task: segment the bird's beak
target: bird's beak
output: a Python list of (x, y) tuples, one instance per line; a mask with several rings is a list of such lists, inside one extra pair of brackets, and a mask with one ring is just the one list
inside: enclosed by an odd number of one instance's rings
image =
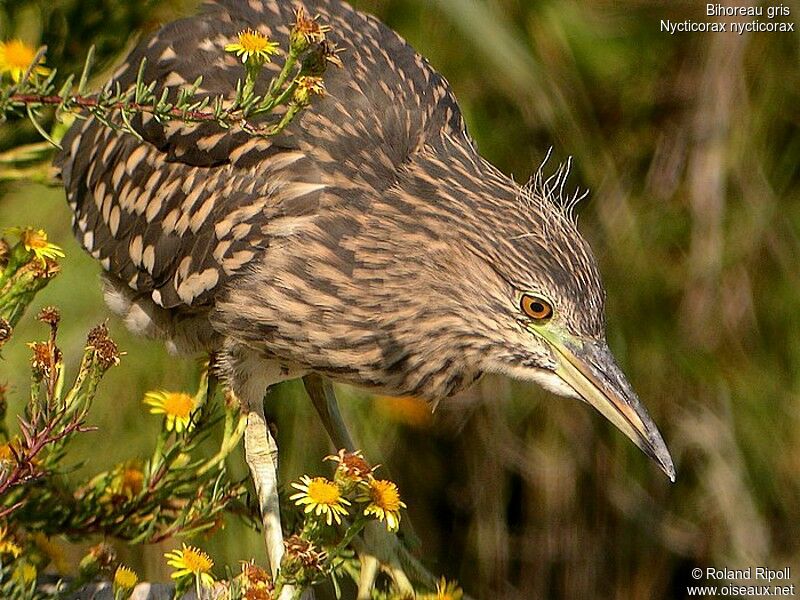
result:
[(596, 409), (634, 442), (642, 451), (655, 460), (671, 481), (675, 482), (675, 470), (671, 456), (657, 428), (631, 387), (618, 365), (605, 342), (587, 341), (576, 342), (557, 340), (549, 335), (547, 341), (553, 349), (558, 364), (555, 373), (585, 401)]

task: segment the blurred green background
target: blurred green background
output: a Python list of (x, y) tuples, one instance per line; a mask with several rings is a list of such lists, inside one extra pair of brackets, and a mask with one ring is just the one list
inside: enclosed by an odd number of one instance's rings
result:
[[(705, 3), (590, 0), (362, 0), (357, 6), (381, 17), (411, 42), (451, 82), (481, 152), (505, 172), (525, 181), (552, 145), (556, 158), (575, 157), (573, 182), (593, 191), (579, 208), (581, 227), (596, 251), (608, 291), (609, 342), (664, 435), (676, 461), (679, 480), (673, 485), (626, 439), (589, 408), (504, 379), (490, 378), (441, 406), (432, 418), (416, 400), (378, 398), (340, 387), (344, 413), (370, 460), (385, 464), (403, 492), (425, 561), (433, 571), (457, 578), (477, 598), (684, 598), (693, 567), (791, 567), (797, 585), (800, 567), (800, 34), (682, 34), (659, 33), (660, 20), (704, 19)], [(151, 450), (160, 421), (145, 412), (140, 400), (147, 389), (193, 387), (198, 367), (191, 359), (172, 359), (159, 344), (130, 336), (103, 306), (96, 264), (73, 241), (63, 192), (29, 184), (0, 184), (0, 227), (29, 224), (44, 227), (67, 252), (62, 273), (39, 298), (34, 308), (52, 303), (64, 309), (62, 344), (68, 357), (78, 358), (87, 328), (106, 318), (126, 357), (107, 377), (92, 417), (100, 431), (84, 437), (85, 473)], [(77, 70), (90, 43), (97, 44), (106, 73), (140, 34), (193, 9), (194, 2), (85, 0), (21, 1), (0, 1), (0, 37), (49, 44), (48, 62), (69, 71)], [(320, 460), (330, 449), (300, 386), (290, 382), (272, 392), (285, 483), (303, 473), (327, 473)], [(0, 365), (0, 381), (9, 381), (16, 409), (27, 390), (27, 350), (21, 342), (43, 337), (46, 331), (28, 314)], [(258, 536), (231, 519), (222, 533), (197, 541), (222, 564), (264, 555)], [(148, 578), (166, 578), (161, 556), (170, 545), (141, 551), (117, 547)], [(36, 137), (24, 122), (0, 125), (0, 150)], [(794, 23), (800, 21), (800, 4), (790, 3)]]

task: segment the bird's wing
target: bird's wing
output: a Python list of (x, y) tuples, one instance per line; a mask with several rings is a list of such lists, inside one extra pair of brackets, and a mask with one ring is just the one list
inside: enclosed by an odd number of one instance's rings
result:
[[(373, 17), (357, 12), (340, 0), (308, 0), (306, 11), (334, 29), (327, 36), (341, 48), (342, 69), (331, 67), (325, 75), (328, 97), (316, 100), (283, 134), (266, 140), (237, 128), (223, 129), (215, 124), (161, 123), (145, 114), (132, 122), (143, 139), (109, 129), (93, 117), (77, 122), (64, 139), (64, 151), (57, 161), (75, 217), (74, 228), (79, 240), (110, 274), (167, 308), (200, 306), (209, 303), (224, 282), (244, 269), (269, 244), (270, 232), (280, 228), (281, 219), (316, 214), (327, 187), (379, 192), (393, 184), (404, 162), (446, 131), (467, 139), (460, 112), (444, 79), (396, 34)], [(175, 90), (203, 76), (199, 94), (232, 96), (243, 71), (241, 61), (223, 50), (243, 29), (251, 28), (269, 35), (285, 48), (297, 3), (279, 1), (220, 0), (208, 4), (203, 14), (171, 23), (135, 48), (113, 78), (124, 89), (134, 84), (142, 59), (146, 58), (144, 81), (157, 81), (156, 96), (166, 87)], [(272, 64), (260, 81), (262, 89), (281, 64)]]

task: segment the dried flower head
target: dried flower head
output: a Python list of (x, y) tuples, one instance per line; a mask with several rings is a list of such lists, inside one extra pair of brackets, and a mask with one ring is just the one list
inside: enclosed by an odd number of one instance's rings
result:
[(400, 516), (400, 509), (406, 508), (406, 504), (401, 500), (398, 488), (394, 482), (387, 480), (379, 480), (373, 479), (368, 482), (365, 492), (359, 500), (369, 502), (368, 506), (364, 509), (364, 515), (370, 515), (375, 516), (380, 522), (386, 522), (387, 530), (396, 532), (399, 528)]
[[(0, 74), (9, 73), (14, 83), (19, 83), (36, 58), (37, 51), (32, 47), (17, 39), (13, 39), (6, 42), (0, 42)], [(51, 70), (44, 66), (44, 57), (40, 57), (37, 65), (31, 70), (31, 78), (39, 75), (46, 76), (50, 74)]]
[(244, 600), (274, 600), (274, 590), (262, 587), (252, 587), (245, 589), (243, 596)]
[(107, 326), (104, 322), (91, 329), (87, 335), (87, 346), (94, 347), (103, 340), (108, 338), (108, 334), (109, 334)]
[(228, 44), (224, 47), (225, 51), (232, 53), (241, 58), (243, 63), (252, 62), (260, 65), (271, 61), (271, 56), (278, 53), (279, 43), (270, 41), (268, 37), (251, 29), (247, 29), (242, 31), (238, 34), (236, 42)]
[(293, 482), (292, 486), (301, 491), (289, 497), (299, 506), (305, 505), (304, 513), (308, 514), (313, 513), (317, 516), (324, 516), (326, 523), (330, 526), (333, 521), (340, 525), (342, 516), (349, 514), (345, 507), (351, 504), (347, 499), (342, 496), (338, 487), (335, 483), (319, 476), (313, 479), (304, 474), (298, 482)]
[(272, 580), (270, 574), (264, 569), (255, 564), (253, 560), (242, 562), (242, 575), (248, 585), (255, 585), (272, 584)]
[(86, 347), (93, 349), (94, 355), (102, 369), (106, 370), (113, 366), (119, 364), (121, 354), (116, 344), (109, 336), (108, 328), (105, 324), (101, 324), (91, 329), (87, 337)]
[(37, 316), (37, 318), (39, 321), (49, 325), (52, 327), (56, 327), (59, 323), (61, 318), (60, 311), (55, 306), (49, 306), (42, 309)]
[(300, 76), (297, 80), (297, 86), (294, 91), (293, 96), (293, 102), (300, 107), (304, 107), (309, 105), (313, 97), (318, 96), (324, 96), (326, 92), (325, 86), (322, 78), (310, 76)]
[(115, 549), (110, 545), (106, 543), (100, 543), (90, 548), (88, 552), (81, 560), (79, 564), (79, 568), (82, 575), (86, 577), (92, 577), (98, 573), (103, 572), (110, 575), (117, 562), (117, 557)]
[(264, 569), (255, 565), (253, 561), (242, 562), (242, 576), (245, 592), (244, 596), (245, 600), (273, 600), (274, 586), (272, 579), (268, 572)]
[(170, 392), (163, 390), (146, 392), (144, 403), (150, 407), (150, 414), (163, 414), (165, 418), (166, 427), (168, 431), (174, 430), (178, 433), (191, 428), (191, 415), (195, 408), (195, 401), (191, 395), (181, 392)]
[(290, 33), (289, 44), (290, 42), (290, 50), (297, 55), (305, 51), (313, 44), (324, 42), (326, 33), (332, 29), (328, 26), (321, 25), (316, 21), (317, 17), (308, 17), (302, 5), (295, 12), (295, 23)]
[(0, 238), (0, 268), (4, 268), (8, 263), (10, 252), (10, 248), (8, 244), (4, 239)]
[(27, 345), (32, 350), (31, 367), (34, 377), (40, 380), (49, 378), (53, 375), (52, 370), (61, 360), (62, 355), (60, 350), (55, 346), (47, 342), (34, 342)]
[(343, 68), (343, 62), (337, 55), (344, 50), (339, 48), (333, 43), (328, 40), (324, 40), (309, 51), (302, 61), (302, 73), (309, 76), (322, 77), (326, 71), (329, 63), (339, 68)]
[(51, 279), (57, 275), (60, 271), (60, 265), (54, 260), (46, 257), (43, 261), (36, 260), (25, 265), (24, 269), (29, 269), (30, 271), (36, 279)]
[(293, 560), (306, 571), (323, 571), (328, 555), (324, 550), (318, 550), (310, 540), (307, 540), (297, 535), (293, 535), (284, 541), (287, 556), (290, 561)]
[(333, 461), (337, 463), (334, 480), (341, 485), (347, 486), (353, 483), (360, 483), (369, 480), (377, 466), (372, 468), (363, 456), (362, 452), (358, 450), (350, 452), (345, 449), (340, 449), (336, 455), (329, 455), (324, 459)]
[(10, 323), (4, 318), (0, 317), (0, 347), (9, 340), (13, 332), (13, 329)]
[(195, 547), (183, 544), (181, 550), (174, 550), (164, 555), (167, 559), (167, 564), (176, 570), (170, 575), (174, 579), (179, 580), (189, 576), (194, 577), (197, 581), (204, 586), (209, 587), (214, 584), (214, 579), (210, 572), (213, 567), (214, 561), (206, 553)]

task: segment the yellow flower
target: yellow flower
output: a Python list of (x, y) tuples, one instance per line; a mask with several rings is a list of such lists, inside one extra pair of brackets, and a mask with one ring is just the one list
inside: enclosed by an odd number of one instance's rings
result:
[(165, 415), (166, 423), (166, 427), (168, 431), (174, 430), (178, 433), (191, 428), (191, 414), (195, 407), (194, 399), (190, 395), (180, 392), (168, 392), (163, 390), (147, 392), (145, 395), (144, 403), (150, 407), (151, 414), (161, 414)]
[[(0, 73), (9, 73), (14, 83), (18, 83), (35, 59), (37, 51), (18, 39), (14, 39), (6, 42), (0, 42)], [(37, 65), (31, 70), (31, 76), (40, 75), (46, 76), (50, 74), (51, 70), (43, 66), (44, 60), (43, 56)]]
[(396, 531), (399, 529), (400, 513), (400, 508), (406, 508), (406, 504), (400, 499), (399, 491), (397, 486), (394, 482), (386, 480), (378, 480), (374, 479), (368, 482), (366, 493), (362, 496), (362, 500), (369, 501), (369, 505), (365, 508), (364, 513), (365, 516), (373, 515), (380, 521), (385, 521), (389, 531)]
[(129, 462), (118, 466), (112, 471), (110, 481), (103, 496), (103, 500), (114, 503), (117, 503), (132, 499), (140, 494), (143, 488), (144, 478), (144, 474), (140, 468), (133, 462)]
[(204, 552), (195, 547), (189, 546), (183, 544), (181, 550), (174, 550), (164, 555), (167, 559), (167, 564), (177, 570), (172, 573), (171, 577), (176, 580), (181, 579), (187, 576), (192, 576), (204, 586), (209, 587), (214, 584), (214, 577), (209, 573), (214, 564), (213, 560)]
[(121, 493), (129, 498), (138, 495), (141, 491), (143, 486), (144, 476), (143, 472), (139, 469), (133, 466), (124, 467), (120, 477), (120, 489)]
[(7, 527), (4, 525), (0, 527), (0, 555), (6, 554), (10, 554), (13, 558), (17, 558), (22, 552), (22, 548), (17, 544), (9, 533)]
[(135, 587), (138, 582), (138, 575), (131, 569), (121, 564), (115, 571), (113, 584), (116, 589), (123, 590), (129, 590)]
[(28, 252), (32, 252), (40, 260), (44, 263), (46, 259), (54, 260), (57, 258), (63, 258), (65, 255), (62, 249), (58, 246), (49, 242), (47, 234), (44, 230), (30, 227), (23, 228), (17, 227), (14, 227), (5, 229), (5, 233), (15, 235), (19, 237), (24, 247)]
[(276, 42), (271, 42), (268, 37), (251, 29), (242, 30), (238, 35), (237, 42), (228, 44), (223, 48), (228, 52), (233, 53), (241, 58), (243, 63), (247, 63), (251, 58), (253, 62), (260, 64), (271, 61), (270, 57), (278, 52), (279, 44)]
[(463, 591), (455, 581), (448, 582), (443, 576), (437, 584), (437, 589), (436, 593), (421, 595), (416, 596), (418, 600), (461, 600), (464, 594)]
[(37, 574), (37, 570), (35, 566), (28, 562), (21, 562), (15, 566), (12, 577), (17, 583), (27, 588), (36, 580)]
[(305, 505), (304, 513), (308, 514), (313, 512), (317, 516), (325, 515), (326, 524), (330, 526), (334, 520), (340, 525), (342, 515), (346, 516), (348, 512), (345, 506), (349, 506), (350, 502), (341, 496), (339, 489), (336, 484), (327, 479), (319, 477), (313, 479), (304, 474), (298, 482), (293, 482), (292, 486), (301, 491), (289, 497), (299, 506)]

